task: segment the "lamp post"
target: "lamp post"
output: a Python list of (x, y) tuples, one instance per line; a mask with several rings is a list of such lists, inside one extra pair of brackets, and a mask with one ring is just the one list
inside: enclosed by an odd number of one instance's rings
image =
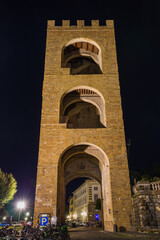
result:
[(20, 216), (21, 212), (25, 207), (25, 202), (23, 201), (21, 201), (17, 203), (17, 207), (19, 210), (18, 223), (20, 220)]

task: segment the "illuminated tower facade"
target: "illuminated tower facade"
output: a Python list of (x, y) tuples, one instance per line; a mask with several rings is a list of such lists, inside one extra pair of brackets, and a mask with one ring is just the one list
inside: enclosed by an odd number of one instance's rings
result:
[(65, 208), (65, 189), (67, 184), (74, 179), (81, 177), (87, 177), (95, 180), (101, 184), (102, 194), (103, 216), (103, 223), (105, 230), (113, 231), (114, 225), (117, 225), (118, 229), (122, 226), (129, 230), (132, 224), (132, 211), (131, 196), (128, 165), (126, 151), (124, 130), (118, 72), (114, 28), (114, 24), (112, 20), (107, 20), (105, 26), (100, 26), (98, 20), (91, 21), (91, 26), (85, 26), (84, 20), (78, 20), (76, 26), (70, 26), (70, 21), (64, 19), (61, 26), (55, 26), (55, 21), (48, 21), (43, 91), (39, 153), (36, 191), (34, 221), (36, 222), (39, 213), (49, 213), (52, 215), (57, 215), (59, 222), (64, 220)]

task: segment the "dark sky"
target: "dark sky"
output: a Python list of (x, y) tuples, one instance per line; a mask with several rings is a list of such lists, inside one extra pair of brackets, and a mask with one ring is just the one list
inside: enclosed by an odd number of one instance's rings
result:
[(18, 183), (18, 192), (15, 197), (24, 197), (33, 199), (35, 189), (36, 171), (37, 166), (39, 137), (41, 110), (41, 99), (44, 65), (47, 19), (55, 19), (59, 25), (62, 19), (71, 19), (71, 23), (75, 24), (76, 19), (85, 19), (88, 25), (91, 19), (99, 19), (102, 25), (105, 19), (115, 19), (116, 42), (122, 100), (125, 128), (126, 138), (131, 140), (131, 145), (129, 157), (129, 164), (131, 169), (141, 170), (145, 167), (150, 171), (155, 163), (159, 163), (160, 147), (160, 106), (159, 82), (160, 78), (160, 4), (156, 1), (97, 1), (68, 1), (61, 2), (47, 1), (42, 2), (38, 1), (22, 1), (19, 3), (12, 1), (1, 4), (0, 11), (0, 44), (1, 48), (0, 61), (0, 68), (1, 72), (0, 77), (1, 83), (0, 106), (1, 111), (0, 124), (0, 156), (1, 162), (0, 166), (4, 172), (12, 172)]

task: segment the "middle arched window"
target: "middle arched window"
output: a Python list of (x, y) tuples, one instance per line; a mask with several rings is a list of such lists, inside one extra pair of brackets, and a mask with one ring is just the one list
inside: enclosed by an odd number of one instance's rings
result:
[(88, 87), (76, 87), (78, 88), (73, 88), (69, 90), (62, 96), (60, 106), (60, 123), (65, 123), (67, 124), (67, 128), (102, 128), (106, 127), (105, 114), (105, 104), (103, 96), (95, 89)]

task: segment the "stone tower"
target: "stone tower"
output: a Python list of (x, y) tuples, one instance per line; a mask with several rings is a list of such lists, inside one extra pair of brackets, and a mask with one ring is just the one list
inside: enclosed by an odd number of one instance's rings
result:
[(43, 95), (38, 166), (34, 218), (35, 223), (39, 213), (51, 213), (51, 215), (57, 215), (59, 222), (64, 220), (65, 206), (65, 186), (72, 180), (79, 177), (86, 177), (94, 179), (100, 183), (102, 190), (103, 222), (105, 230), (113, 231), (114, 223), (118, 228), (122, 226), (129, 230), (132, 224), (132, 209), (128, 165), (126, 151), (124, 130), (117, 63), (114, 29), (114, 24), (112, 20), (106, 20), (106, 26), (99, 26), (99, 21), (95, 20), (91, 21), (91, 26), (85, 26), (84, 20), (78, 20), (76, 26), (70, 26), (70, 21), (64, 19), (61, 26), (55, 26), (55, 21), (48, 21), (44, 79), (43, 86)]

